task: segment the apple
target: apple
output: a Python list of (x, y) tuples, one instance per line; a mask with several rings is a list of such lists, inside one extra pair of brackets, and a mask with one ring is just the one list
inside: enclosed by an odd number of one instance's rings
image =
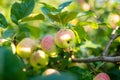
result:
[(110, 13), (112, 14), (109, 14), (107, 21), (110, 25), (110, 28), (116, 28), (117, 24), (120, 20), (120, 16), (119, 15), (115, 13)]
[(84, 2), (82, 5), (82, 9), (85, 11), (89, 11), (90, 9), (90, 5), (89, 4)]
[(118, 14), (112, 13), (111, 13), (108, 18), (110, 21), (116, 23), (120, 21), (120, 16)]
[(42, 74), (42, 76), (48, 76), (53, 74), (60, 75), (60, 72), (59, 71), (55, 69), (49, 68), (50, 69), (46, 69)]
[(110, 80), (110, 79), (109, 75), (103, 72), (98, 74), (92, 79), (95, 80)]
[(40, 68), (44, 67), (48, 65), (49, 59), (48, 55), (43, 51), (42, 50), (38, 50), (36, 51), (32, 54), (30, 58), (30, 62), (31, 66), (33, 66), (35, 68)]
[(56, 33), (55, 40), (56, 45), (61, 48), (68, 48), (74, 46), (76, 41), (75, 42), (76, 38), (75, 40), (75, 36), (74, 32), (70, 29), (62, 29), (60, 30)]
[(57, 57), (58, 54), (56, 45), (55, 44), (54, 37), (51, 35), (46, 35), (41, 41), (41, 46), (42, 50), (46, 53), (51, 57)]
[(20, 41), (17, 45), (16, 49), (17, 55), (23, 58), (29, 58), (30, 56), (33, 52), (36, 47), (36, 41), (32, 40), (34, 39), (28, 38), (24, 38), (24, 39)]

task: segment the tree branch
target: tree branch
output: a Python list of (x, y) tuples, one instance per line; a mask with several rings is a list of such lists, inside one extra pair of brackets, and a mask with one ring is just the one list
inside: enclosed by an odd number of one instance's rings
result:
[(100, 57), (88, 58), (84, 58), (82, 59), (78, 58), (80, 59), (76, 58), (72, 59), (72, 62), (78, 62), (79, 63), (83, 62), (87, 63), (91, 62), (95, 62), (99, 61), (104, 62), (120, 62), (120, 56), (113, 57), (109, 57), (101, 56)]
[(106, 56), (108, 55), (108, 51), (112, 43), (116, 38), (120, 36), (120, 34), (116, 34), (116, 32), (119, 28), (119, 26), (118, 26), (112, 31), (110, 39), (104, 50), (102, 54), (102, 56), (90, 58), (78, 58), (70, 57), (72, 58), (72, 62), (79, 62), (77, 63), (86, 62), (84, 63), (95, 62), (99, 61), (106, 62), (120, 62), (120, 56)]
[(116, 32), (119, 28), (119, 26), (118, 26), (112, 31), (110, 39), (104, 50), (102, 54), (102, 56), (104, 56), (108, 55), (108, 52), (109, 48), (114, 40), (119, 36), (120, 36), (120, 34), (115, 35), (117, 34), (115, 34)]

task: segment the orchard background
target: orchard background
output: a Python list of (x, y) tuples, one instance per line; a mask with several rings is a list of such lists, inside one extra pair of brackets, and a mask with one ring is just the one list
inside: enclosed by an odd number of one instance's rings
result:
[[(120, 0), (11, 0), (1, 0), (0, 3), (0, 80), (101, 80), (102, 76), (101, 76), (95, 79), (96, 75), (100, 73), (105, 73), (108, 75), (107, 78), (105, 74), (102, 75), (107, 80), (120, 80), (120, 75), (119, 77), (120, 72), (119, 68), (120, 54), (120, 28), (119, 30), (120, 22)], [(65, 41), (59, 44), (59, 37), (57, 35), (60, 30), (66, 30), (63, 34), (67, 33), (70, 38), (66, 45), (66, 39), (65, 35)], [(43, 41), (47, 35), (48, 37), (45, 44)], [(67, 30), (72, 31), (74, 36), (70, 36), (73, 34)], [(34, 59), (34, 54), (38, 53), (35, 58)], [(56, 35), (58, 37), (56, 40)], [(45, 49), (42, 47), (45, 46)]]

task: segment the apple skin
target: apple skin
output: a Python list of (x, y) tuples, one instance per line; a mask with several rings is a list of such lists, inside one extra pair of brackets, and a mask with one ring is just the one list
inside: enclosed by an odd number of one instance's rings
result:
[(58, 53), (57, 49), (54, 39), (55, 38), (51, 35), (46, 35), (41, 41), (41, 46), (42, 50), (46, 53), (51, 57), (57, 57)]
[(90, 5), (89, 4), (84, 2), (82, 5), (82, 9), (85, 11), (89, 11), (90, 9)]
[(31, 55), (30, 60), (30, 64), (35, 68), (41, 68), (47, 66), (49, 62), (49, 58), (47, 54), (43, 51), (42, 50), (38, 50), (36, 51)]
[(33, 52), (36, 47), (36, 41), (30, 38), (24, 38), (24, 39), (20, 41), (17, 45), (16, 49), (17, 55), (23, 58), (29, 58), (30, 56)]
[(110, 80), (110, 79), (109, 75), (103, 72), (98, 74), (94, 77), (94, 79), (92, 80)]
[(74, 46), (76, 41), (75, 42), (76, 38), (75, 40), (75, 36), (74, 32), (70, 29), (62, 29), (60, 30), (56, 33), (55, 40), (56, 45), (61, 48), (68, 48)]
[(59, 71), (55, 69), (49, 68), (50, 69), (46, 69), (42, 74), (42, 76), (46, 76), (53, 75), (53, 74), (60, 75), (60, 72)]

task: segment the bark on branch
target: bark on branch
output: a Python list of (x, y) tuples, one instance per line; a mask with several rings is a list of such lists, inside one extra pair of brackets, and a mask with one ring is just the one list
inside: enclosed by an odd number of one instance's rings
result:
[(116, 32), (119, 28), (119, 26), (117, 26), (112, 32), (110, 38), (110, 39), (104, 50), (102, 54), (102, 56), (107, 56), (108, 55), (108, 51), (113, 41), (119, 36), (120, 36), (120, 34), (116, 34)]
[(104, 62), (120, 62), (120, 56), (112, 57), (100, 56), (101, 57), (88, 58), (82, 58), (84, 59), (76, 58), (72, 59), (72, 62), (79, 62), (77, 63), (86, 62), (84, 63), (97, 62), (99, 61)]

